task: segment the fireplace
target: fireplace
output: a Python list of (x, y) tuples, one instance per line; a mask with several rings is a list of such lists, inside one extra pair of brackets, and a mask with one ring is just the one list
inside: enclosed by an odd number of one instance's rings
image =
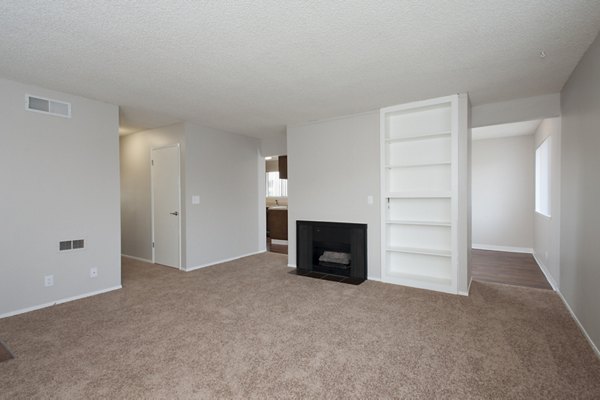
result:
[(367, 224), (365, 224), (312, 221), (296, 221), (297, 258), (296, 256), (297, 265), (296, 274), (305, 276), (354, 284), (359, 284), (367, 279)]

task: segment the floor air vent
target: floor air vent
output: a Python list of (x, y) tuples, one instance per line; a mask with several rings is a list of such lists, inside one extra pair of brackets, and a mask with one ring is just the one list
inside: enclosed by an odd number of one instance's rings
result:
[(25, 106), (28, 111), (31, 111), (69, 118), (71, 117), (71, 104), (69, 103), (59, 101), (30, 95), (26, 95), (26, 102)]

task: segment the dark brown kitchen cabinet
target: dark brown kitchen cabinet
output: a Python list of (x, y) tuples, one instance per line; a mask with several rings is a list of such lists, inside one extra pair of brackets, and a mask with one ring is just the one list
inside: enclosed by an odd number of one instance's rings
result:
[(269, 235), (270, 239), (287, 240), (288, 238), (288, 213), (287, 209), (267, 209), (267, 228)]
[(288, 178), (287, 167), (287, 155), (283, 155), (285, 156), (279, 156), (278, 158), (279, 166), (278, 164), (279, 172), (279, 178), (282, 179), (286, 179)]

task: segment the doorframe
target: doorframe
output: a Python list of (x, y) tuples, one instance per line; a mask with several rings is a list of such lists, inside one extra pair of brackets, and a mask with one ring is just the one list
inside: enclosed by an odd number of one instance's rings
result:
[(150, 152), (150, 174), (151, 180), (150, 184), (151, 198), (151, 229), (152, 251), (152, 263), (155, 264), (155, 219), (154, 210), (155, 206), (154, 193), (154, 179), (153, 156), (153, 151), (174, 147), (177, 148), (178, 162), (178, 186), (178, 201), (179, 205), (178, 226), (178, 241), (179, 265), (178, 269), (183, 271), (182, 258), (182, 225), (181, 220), (183, 213), (183, 209), (181, 199), (181, 158), (180, 143), (175, 144), (155, 147), (151, 147)]

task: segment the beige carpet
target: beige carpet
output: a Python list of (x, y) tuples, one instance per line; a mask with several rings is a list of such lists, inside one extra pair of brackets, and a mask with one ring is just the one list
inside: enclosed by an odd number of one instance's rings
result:
[(0, 363), (0, 397), (8, 399), (52, 398), (130, 398), (244, 398), (322, 398), (492, 399), (600, 399), (600, 363), (557, 296), (552, 291), (473, 282), (471, 297), (453, 296), (370, 281), (355, 286), (291, 275), (284, 255), (268, 253), (188, 273), (124, 259), (122, 290), (0, 320), (0, 335), (17, 358)]

